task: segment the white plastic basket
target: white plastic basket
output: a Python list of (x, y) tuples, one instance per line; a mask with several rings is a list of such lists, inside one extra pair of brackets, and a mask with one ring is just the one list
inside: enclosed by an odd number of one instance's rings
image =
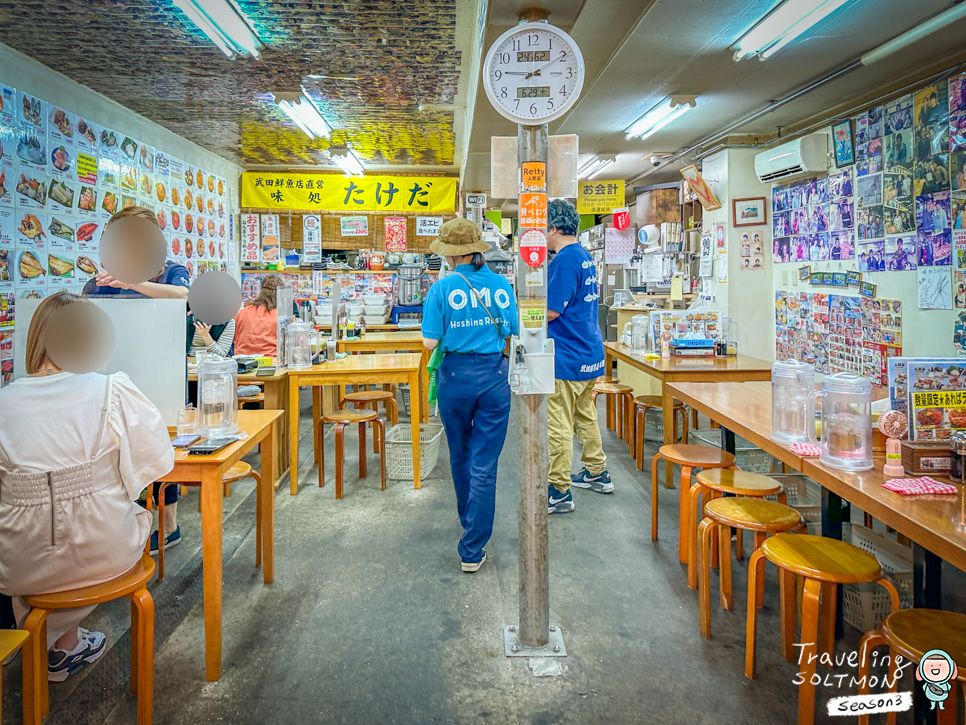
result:
[(411, 415), (411, 407), (410, 390), (408, 384), (400, 384), (397, 386), (401, 393), (404, 411), (407, 416)]
[[(769, 473), (770, 476), (781, 483), (786, 494), (788, 505), (799, 511), (809, 527), (809, 533), (820, 533), (821, 519), (821, 486), (801, 473)], [(777, 500), (777, 496), (765, 496), (770, 500)], [(815, 527), (818, 527), (818, 532), (814, 531)]]
[[(410, 423), (393, 425), (386, 433), (386, 454), (388, 478), (395, 480), (413, 480), (412, 433)], [(440, 443), (443, 435), (443, 427), (440, 423), (420, 424), (420, 466), (422, 479), (428, 478), (437, 466)]]
[[(845, 524), (842, 529), (844, 539), (874, 555), (891, 581), (895, 584), (899, 592), (901, 608), (912, 607), (913, 593), (913, 560), (911, 547), (907, 547), (892, 540), (880, 533), (858, 524)], [(890, 612), (890, 601), (888, 593), (880, 584), (843, 584), (843, 618), (849, 625), (864, 633), (876, 628)]]
[[(645, 425), (644, 434), (644, 440), (663, 444), (664, 439), (663, 434), (663, 410), (659, 408), (649, 408), (645, 410), (644, 425)], [(678, 424), (678, 440), (683, 440), (683, 435), (682, 426)], [(675, 413), (676, 416), (680, 414)]]
[[(736, 445), (735, 455), (736, 465), (743, 470), (757, 473), (770, 474), (774, 468), (775, 460), (771, 455), (736, 435), (735, 439)], [(689, 442), (706, 445), (717, 448), (721, 448), (721, 428), (717, 429), (694, 430), (689, 433)]]

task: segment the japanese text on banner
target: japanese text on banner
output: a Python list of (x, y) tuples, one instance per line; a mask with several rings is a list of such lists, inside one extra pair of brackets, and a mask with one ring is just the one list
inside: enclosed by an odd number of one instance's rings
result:
[(300, 209), (315, 209), (331, 211), (384, 211), (435, 213), (455, 212), (457, 181), (456, 177), (404, 177), (382, 176), (348, 177), (337, 175), (260, 172), (244, 172), (242, 176), (242, 191), (241, 206), (247, 208)]
[(611, 214), (613, 209), (624, 206), (625, 194), (625, 180), (610, 180), (608, 181), (580, 181), (578, 187), (579, 192), (577, 206), (578, 214)]

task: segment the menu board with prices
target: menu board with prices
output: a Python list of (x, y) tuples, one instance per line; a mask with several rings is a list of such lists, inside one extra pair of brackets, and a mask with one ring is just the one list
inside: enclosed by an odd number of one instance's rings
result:
[(319, 262), (321, 261), (322, 238), (321, 233), (322, 227), (321, 216), (317, 215), (304, 215), (302, 219), (303, 237), (301, 261), (308, 263)]
[(241, 215), (241, 221), (240, 225), (242, 237), (241, 242), (241, 262), (257, 262), (261, 261), (261, 249), (260, 220), (258, 214), (250, 214), (246, 213)]
[(261, 257), (263, 262), (270, 263), (278, 261), (280, 252), (279, 229), (279, 216), (275, 214), (263, 214), (261, 217), (261, 238), (262, 248)]

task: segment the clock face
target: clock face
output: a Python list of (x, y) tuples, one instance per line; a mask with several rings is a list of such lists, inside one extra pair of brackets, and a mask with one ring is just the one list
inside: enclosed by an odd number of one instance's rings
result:
[(584, 66), (581, 53), (571, 38), (562, 31), (546, 23), (526, 23), (514, 27), (498, 38), (489, 51), (484, 69), (484, 88), (491, 103), (503, 116), (514, 122), (526, 125), (539, 125), (560, 117), (576, 102), (582, 87), (584, 76)]

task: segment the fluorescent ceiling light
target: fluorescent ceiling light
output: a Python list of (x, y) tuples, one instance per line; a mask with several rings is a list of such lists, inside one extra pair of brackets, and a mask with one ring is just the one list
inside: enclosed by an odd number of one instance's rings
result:
[(595, 156), (593, 160), (584, 165), (578, 172), (578, 178), (583, 178), (589, 180), (594, 178), (610, 166), (616, 161), (616, 155), (612, 154)]
[(696, 97), (668, 97), (652, 108), (625, 130), (626, 139), (639, 138), (643, 140), (660, 130), (696, 106)]
[(364, 167), (362, 161), (353, 149), (346, 147), (330, 147), (329, 152), (330, 158), (341, 167), (346, 176), (362, 176), (364, 172)]
[(765, 60), (851, 0), (785, 0), (762, 19), (739, 39), (735, 45), (736, 51), (734, 57), (736, 61), (756, 56), (761, 60)]
[(228, 57), (233, 59), (236, 55), (249, 56), (260, 59), (263, 46), (249, 23), (231, 0), (173, 0), (174, 4), (184, 12)]
[(332, 128), (309, 98), (303, 86), (301, 93), (278, 93), (274, 94), (276, 104), (302, 131), (311, 138), (321, 137), (330, 138)]

